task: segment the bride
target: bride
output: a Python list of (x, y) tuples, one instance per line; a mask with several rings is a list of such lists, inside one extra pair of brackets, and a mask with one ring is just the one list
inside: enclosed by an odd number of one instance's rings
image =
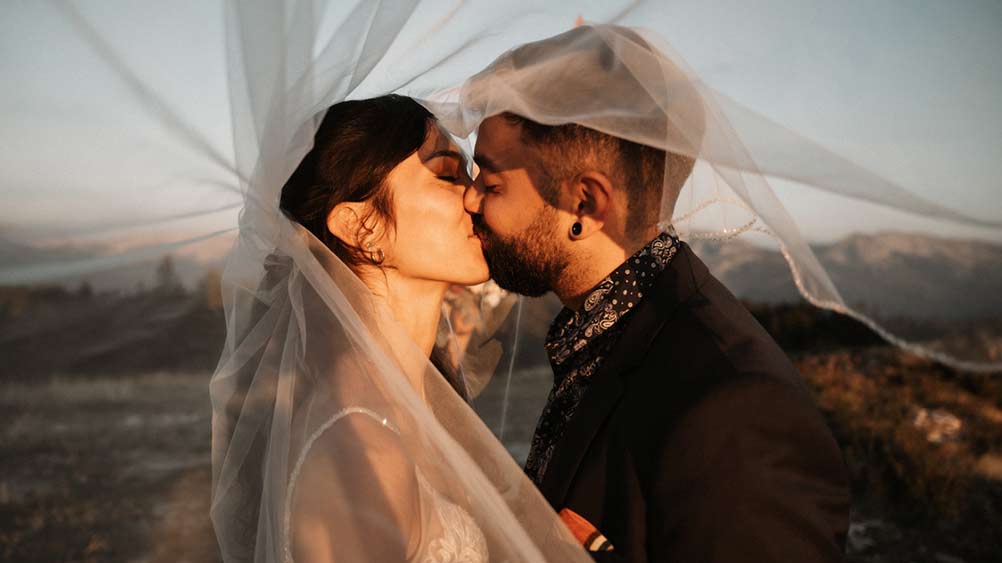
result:
[[(241, 285), (228, 306), (228, 342), (212, 385), (214, 405), (214, 479), (213, 520), (225, 560), (482, 562), (508, 560), (588, 561), (586, 556), (509, 455), (469, 408), (466, 381), (454, 371), (449, 357), (434, 348), (444, 299), (450, 286), (479, 284), (488, 280), (488, 268), (462, 198), (471, 181), (464, 156), (428, 110), (409, 97), (389, 96), (337, 103), (324, 112), (310, 149), (280, 190), (277, 247), (266, 254), (258, 286)], [(246, 226), (227, 268), (254, 268), (253, 257), (270, 248), (253, 237), (261, 222)]]
[[(425, 357), (432, 355), (444, 297), (450, 284), (473, 285), (488, 280), (488, 267), (461, 198), (470, 181), (460, 150), (440, 128), (430, 113), (411, 98), (392, 96), (339, 103), (328, 110), (317, 133), (314, 146), (285, 185), (281, 195), (281, 209), (331, 250), (371, 291), (374, 306), (385, 307)], [(343, 559), (345, 552), (362, 553), (377, 561), (488, 561), (485, 537), (467, 512), (443, 496), (407, 455), (392, 412), (372, 410), (361, 404), (344, 407), (327, 419), (309, 438), (294, 466), (288, 502), (288, 561), (326, 561)], [(322, 494), (331, 479), (349, 480), (356, 495), (371, 504), (370, 508), (343, 504)], [(345, 521), (355, 521), (353, 534), (337, 533)], [(423, 381), (414, 378), (408, 382), (423, 399)], [(465, 397), (466, 391), (459, 380), (449, 382)], [(435, 362), (443, 374), (451, 372), (442, 362)], [(345, 361), (336, 354), (330, 358), (333, 365)], [(348, 476), (336, 469), (351, 469)]]

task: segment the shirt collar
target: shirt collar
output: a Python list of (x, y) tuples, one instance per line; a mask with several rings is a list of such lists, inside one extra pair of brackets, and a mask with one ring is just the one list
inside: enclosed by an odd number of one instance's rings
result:
[(546, 349), (552, 364), (557, 367), (567, 363), (570, 358), (587, 348), (602, 335), (607, 333), (614, 327), (643, 299), (645, 294), (654, 284), (656, 278), (663, 271), (677, 251), (678, 240), (673, 234), (666, 232), (660, 234), (639, 250), (605, 278), (588, 294), (581, 309), (576, 311), (565, 308), (559, 313), (552, 323), (546, 339)]

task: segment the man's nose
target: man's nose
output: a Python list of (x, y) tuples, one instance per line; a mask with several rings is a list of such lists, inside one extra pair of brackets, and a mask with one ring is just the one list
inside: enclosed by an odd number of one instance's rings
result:
[(482, 174), (479, 174), (476, 180), (467, 186), (464, 193), (463, 201), (465, 210), (472, 214), (482, 214), (482, 205), (484, 194), (484, 190)]

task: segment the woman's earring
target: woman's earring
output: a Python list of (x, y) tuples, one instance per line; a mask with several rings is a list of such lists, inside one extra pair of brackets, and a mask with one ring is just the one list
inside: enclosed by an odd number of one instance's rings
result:
[(581, 222), (575, 222), (571, 228), (571, 235), (575, 238), (581, 235), (583, 228)]
[(385, 258), (384, 251), (380, 248), (376, 247), (371, 243), (367, 243), (366, 247), (370, 256), (369, 255), (369, 260), (376, 265), (380, 265), (384, 262)]

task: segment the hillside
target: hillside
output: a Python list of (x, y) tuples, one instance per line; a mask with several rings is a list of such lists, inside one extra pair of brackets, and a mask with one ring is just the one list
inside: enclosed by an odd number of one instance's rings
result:
[[(914, 318), (942, 318), (951, 319), (1002, 314), (1002, 246), (978, 240), (956, 240), (901, 233), (887, 233), (876, 235), (855, 235), (834, 243), (813, 247), (819, 260), (826, 268), (848, 304), (878, 309), (882, 316), (904, 316)], [(723, 244), (699, 242), (693, 245), (697, 253), (708, 265), (713, 273), (741, 298), (758, 303), (790, 303), (800, 300), (785, 261), (779, 252), (738, 240)]]

